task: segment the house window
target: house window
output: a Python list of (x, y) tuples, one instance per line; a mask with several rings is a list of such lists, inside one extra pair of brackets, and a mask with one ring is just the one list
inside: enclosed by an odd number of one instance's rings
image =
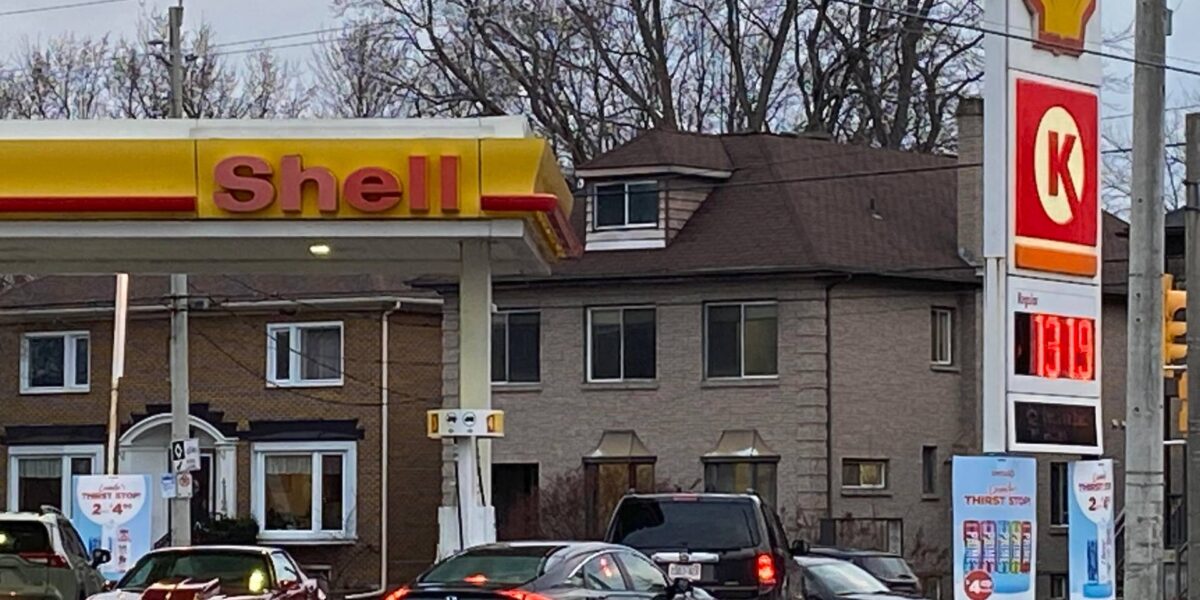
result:
[(531, 311), (501, 312), (493, 315), (492, 350), (492, 381), (496, 383), (532, 383), (540, 381), (540, 313)]
[(1050, 574), (1049, 579), (1050, 583), (1049, 598), (1052, 600), (1065, 600), (1067, 597), (1067, 576), (1064, 574)]
[(343, 385), (343, 326), (341, 322), (305, 323), (273, 324), (268, 326), (267, 363), (268, 383), (275, 386), (318, 386)]
[(932, 496), (938, 494), (937, 470), (938, 472), (937, 451), (937, 446), (922, 446), (922, 493), (927, 496)]
[(1068, 489), (1069, 483), (1067, 462), (1050, 462), (1050, 525), (1055, 526), (1068, 526)]
[(628, 228), (635, 227), (656, 227), (658, 223), (659, 203), (657, 182), (652, 182), (603, 184), (595, 186), (594, 223), (596, 229)]
[(592, 536), (602, 537), (618, 502), (629, 492), (649, 493), (655, 491), (655, 457), (631, 457), (627, 459), (596, 461), (585, 459), (585, 491), (588, 509), (588, 521)]
[(887, 489), (887, 460), (842, 459), (842, 488), (850, 490), (876, 490)]
[(743, 494), (751, 490), (770, 505), (775, 506), (777, 483), (777, 458), (773, 460), (743, 461), (737, 462), (727, 460), (715, 461), (704, 461), (704, 483), (706, 492)]
[(353, 539), (355, 530), (356, 446), (354, 442), (271, 442), (254, 444), (252, 508), (261, 530), (260, 538), (267, 540), (308, 540)]
[(933, 308), (931, 312), (931, 363), (935, 366), (949, 366), (953, 364), (953, 329), (954, 313), (953, 309), (943, 308)]
[(656, 311), (653, 307), (645, 308), (596, 308), (588, 310), (588, 380), (595, 381), (648, 380), (656, 377)]
[(43, 506), (52, 506), (61, 510), (69, 517), (72, 511), (72, 477), (78, 475), (89, 475), (101, 472), (103, 447), (99, 445), (81, 445), (77, 446), (11, 446), (8, 451), (9, 461), (7, 506), (12, 510), (37, 512)]
[(90, 345), (88, 332), (49, 332), (45, 333), (27, 333), (22, 337), (20, 368), (21, 382), (21, 393), (29, 394), (36, 393), (88, 392), (89, 388)]
[(758, 302), (733, 304), (713, 304), (705, 306), (706, 378), (729, 378), (772, 377), (777, 375), (777, 305), (773, 302)]

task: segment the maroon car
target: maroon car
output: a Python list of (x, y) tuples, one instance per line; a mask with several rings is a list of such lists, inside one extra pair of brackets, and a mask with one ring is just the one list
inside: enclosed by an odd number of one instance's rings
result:
[(254, 546), (197, 546), (155, 550), (142, 557), (108, 592), (92, 596), (90, 600), (118, 600), (123, 597), (161, 595), (176, 600), (203, 600), (232, 596), (258, 598), (262, 600), (325, 600), (325, 595), (315, 580), (306, 576), (288, 553), (280, 549)]

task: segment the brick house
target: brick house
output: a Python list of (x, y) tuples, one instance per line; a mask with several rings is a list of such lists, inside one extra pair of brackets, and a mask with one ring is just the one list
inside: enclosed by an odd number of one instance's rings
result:
[[(905, 553), (933, 593), (947, 598), (950, 543), (949, 458), (980, 452), (980, 230), (982, 112), (979, 103), (965, 102), (960, 117), (960, 157), (933, 156), (839, 144), (820, 139), (775, 134), (707, 135), (652, 131), (576, 169), (584, 184), (573, 221), (587, 248), (581, 259), (559, 265), (551, 277), (497, 280), (494, 285), (493, 404), (506, 412), (508, 437), (493, 444), (493, 485), (500, 537), (600, 533), (613, 504), (627, 489), (756, 490), (777, 506), (794, 536)], [(1103, 356), (1105, 419), (1123, 418), (1126, 224), (1107, 214), (1104, 221), (1105, 289)], [(1064, 461), (1041, 457), (1041, 493), (1040, 596), (1050, 597), (1065, 585)], [(457, 386), (454, 288), (440, 288), (446, 300), (443, 333), (446, 402)], [(1105, 427), (1107, 455), (1123, 458), (1122, 432)], [(564, 522), (565, 505), (586, 516), (582, 522)], [(447, 478), (443, 492), (450, 501), (453, 479)]]
[[(423, 569), (435, 555), (440, 447), (424, 436), (424, 411), (440, 404), (440, 301), (381, 276), (309, 277), (240, 277), (193, 277), (191, 281), (190, 353), (191, 425), (202, 446), (202, 466), (192, 502), (194, 518), (251, 517), (259, 523), (261, 542), (287, 547), (304, 566), (327, 575), (334, 590), (365, 590), (379, 586), (382, 544), (388, 544), (388, 580), (401, 582)], [(43, 504), (69, 505), (68, 474), (104, 473), (112, 334), (113, 276), (49, 276), (22, 283), (0, 296), (0, 419), (1, 509), (31, 509)], [(125, 372), (120, 391), (119, 471), (154, 474), (166, 472), (166, 444), (170, 436), (168, 356), (169, 316), (166, 310), (167, 277), (133, 277)], [(387, 321), (388, 419), (382, 422), (383, 323)], [(381, 428), (388, 428), (389, 490), (381, 486)], [(155, 538), (167, 535), (166, 503), (159, 500), (153, 516)], [(390, 517), (386, 539), (381, 534), (381, 506), (386, 496)]]

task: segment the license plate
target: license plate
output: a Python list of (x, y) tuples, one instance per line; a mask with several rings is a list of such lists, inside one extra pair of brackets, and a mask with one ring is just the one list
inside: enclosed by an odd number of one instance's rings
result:
[(701, 577), (701, 572), (702, 565), (697, 563), (690, 564), (670, 564), (668, 567), (668, 575), (672, 580), (681, 578), (693, 581), (698, 581)]

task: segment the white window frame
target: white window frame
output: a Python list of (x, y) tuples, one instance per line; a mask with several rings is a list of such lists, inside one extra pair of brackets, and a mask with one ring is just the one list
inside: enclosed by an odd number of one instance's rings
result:
[[(939, 352), (944, 358), (937, 356), (930, 356), (931, 365), (937, 367), (948, 367), (954, 365), (954, 343), (955, 309), (947, 307), (931, 307), (931, 318), (930, 333), (932, 342), (937, 344)], [(945, 337), (941, 341), (937, 339), (939, 329), (938, 325), (944, 323)]]
[[(309, 542), (352, 541), (356, 540), (357, 474), (357, 442), (262, 442), (252, 444), (251, 493), (251, 512), (260, 527), (259, 537), (260, 541), (289, 542)], [(308, 453), (313, 461), (312, 479), (312, 529), (304, 531), (294, 530), (270, 530), (266, 528), (265, 459), (270, 455), (296, 455)], [(334, 531), (321, 529), (322, 511), (321, 500), (322, 496), (321, 455), (338, 454), (343, 456), (342, 474), (343, 482), (342, 530)]]
[[(657, 350), (658, 326), (657, 319), (657, 305), (651, 304), (647, 305), (625, 305), (588, 307), (586, 313), (586, 349), (585, 354), (586, 360), (587, 382), (592, 383), (649, 382), (657, 380), (657, 363), (654, 368), (655, 378), (626, 378), (624, 371), (625, 338), (624, 331), (624, 311), (629, 310), (638, 310), (647, 309), (654, 312), (655, 334), (655, 361), (657, 362), (658, 355)], [(593, 311), (619, 311), (621, 319), (621, 353), (620, 357), (621, 369), (621, 376), (617, 378), (596, 379), (593, 375), (593, 346), (592, 342), (593, 322)]]
[[(272, 323), (267, 325), (266, 380), (268, 387), (339, 387), (344, 385), (345, 345), (345, 330), (343, 321)], [(339, 363), (337, 367), (338, 377), (334, 379), (302, 380), (302, 370), (303, 356), (301, 352), (301, 332), (306, 329), (329, 328), (337, 327), (339, 334)], [(287, 331), (289, 335), (289, 379), (276, 379), (276, 334), (280, 331)]]
[[(86, 330), (73, 330), (71, 331), (27, 332), (22, 335), (20, 351), (20, 393), (24, 395), (76, 393), (88, 393), (90, 389), (91, 376), (90, 371), (92, 346), (90, 340), (90, 332)], [(29, 340), (43, 338), (63, 338), (64, 348), (64, 362), (63, 366), (64, 386), (48, 387), (32, 387), (30, 379), (30, 359)], [(76, 367), (75, 346), (78, 339), (88, 339), (88, 383), (81, 385), (74, 383), (69, 383), (74, 379)]]
[[(594, 231), (603, 231), (658, 228), (661, 217), (661, 200), (658, 188), (659, 182), (655, 180), (637, 180), (639, 181), (595, 183), (592, 187), (592, 226)], [(655, 187), (656, 195), (656, 219), (650, 223), (629, 223), (629, 209), (630, 203), (629, 192), (630, 186), (651, 185)], [(599, 213), (599, 187), (618, 186), (623, 186), (624, 192), (624, 213), (623, 224), (617, 225), (599, 225), (598, 221)]]
[(50, 459), (57, 458), (62, 461), (62, 473), (63, 481), (60, 501), (65, 516), (70, 517), (73, 512), (74, 501), (72, 494), (70, 460), (76, 458), (89, 458), (92, 462), (91, 474), (101, 474), (104, 468), (104, 446), (100, 444), (81, 444), (77, 445), (52, 445), (8, 446), (7, 508), (11, 511), (15, 511), (19, 503), (19, 461), (26, 459)]
[(854, 458), (846, 457), (842, 459), (843, 473), (846, 463), (876, 463), (880, 465), (881, 481), (879, 484), (871, 484), (865, 485), (861, 483), (861, 475), (858, 483), (850, 484), (843, 478), (842, 485), (842, 489), (847, 490), (867, 490), (871, 491), (880, 490), (886, 490), (888, 486), (889, 472), (889, 461), (885, 459), (869, 458)]
[[(509, 386), (536, 385), (541, 383), (541, 353), (542, 347), (540, 334), (542, 329), (541, 316), (541, 311), (536, 309), (513, 309), (493, 312), (493, 316), (503, 318), (505, 334), (505, 361), (504, 370), (505, 374), (503, 380), (491, 380), (491, 386)], [(511, 348), (508, 344), (511, 337), (509, 333), (509, 317), (515, 314), (533, 314), (538, 316), (538, 323), (539, 335), (537, 347), (538, 355), (538, 370), (537, 379), (530, 381), (510, 381)]]
[[(768, 380), (779, 379), (779, 317), (778, 302), (773, 300), (763, 300), (761, 301), (731, 302), (719, 302), (705, 303), (703, 309), (703, 362), (702, 369), (706, 380), (720, 381), (737, 380)], [(747, 375), (745, 363), (745, 346), (744, 331), (746, 320), (746, 310), (747, 306), (776, 306), (776, 366), (774, 374), (758, 375)], [(740, 363), (739, 367), (740, 375), (728, 376), (712, 376), (708, 374), (709, 344), (709, 310), (713, 307), (730, 307), (732, 306), (740, 307), (740, 318), (738, 332), (738, 343), (740, 350)]]

